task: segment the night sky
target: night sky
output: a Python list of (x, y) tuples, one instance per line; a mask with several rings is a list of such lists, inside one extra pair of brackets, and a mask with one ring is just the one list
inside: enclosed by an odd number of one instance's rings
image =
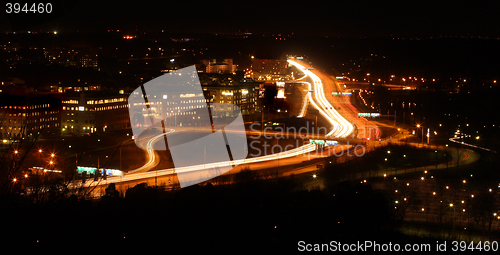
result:
[(190, 32), (229, 33), (244, 31), (255, 33), (286, 33), (339, 36), (463, 36), (467, 35), (478, 36), (500, 37), (500, 3), (493, 1), (474, 2), (458, 1), (441, 1), (437, 4), (433, 1), (329, 1), (305, 1), (298, 3), (287, 1), (274, 2), (268, 1), (156, 1), (135, 1), (107, 2), (90, 0), (92, 1), (53, 1), (54, 13), (50, 15), (11, 14), (0, 16), (0, 30), (17, 32), (41, 29), (45, 31), (55, 30), (63, 32), (120, 30), (126, 32), (135, 30), (137, 25), (138, 31)]

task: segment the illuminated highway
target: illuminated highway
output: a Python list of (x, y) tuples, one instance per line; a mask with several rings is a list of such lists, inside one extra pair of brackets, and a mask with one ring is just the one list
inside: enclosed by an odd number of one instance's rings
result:
[[(297, 80), (302, 80), (306, 77), (310, 76), (310, 72), (321, 81), (317, 84), (323, 89), (321, 93), (323, 97), (327, 94), (326, 98), (330, 105), (326, 105), (327, 108), (333, 106), (333, 110), (345, 119), (348, 119), (357, 129), (357, 138), (378, 138), (380, 134), (379, 128), (374, 124), (365, 118), (359, 118), (358, 115), (359, 111), (350, 103), (350, 96), (346, 95), (332, 97), (332, 92), (348, 92), (341, 88), (339, 82), (327, 75), (316, 70), (312, 71), (309, 71), (310, 66), (304, 63), (300, 63), (300, 68), (304, 68), (307, 71), (303, 71), (306, 75)], [(304, 101), (303, 110), (298, 117), (303, 117), (306, 109), (306, 98)], [(305, 95), (310, 99), (307, 101), (312, 101), (311, 96)], [(308, 91), (312, 91), (311, 86)], [(346, 136), (337, 136), (341, 138)], [(297, 61), (293, 61), (294, 63), (298, 63)], [(322, 81), (324, 85), (320, 85)], [(354, 132), (350, 134), (354, 136)], [(316, 78), (310, 77), (314, 80)]]
[[(312, 102), (311, 91), (311, 84), (308, 82), (300, 82), (308, 85), (308, 91), (305, 96), (304, 98), (303, 105), (301, 109), (301, 113), (296, 117), (300, 118), (304, 117), (306, 113), (307, 105), (308, 107), (308, 102)], [(303, 78), (306, 77), (305, 75)]]
[(154, 167), (158, 165), (159, 161), (159, 160), (153, 145), (158, 141), (164, 137), (164, 135), (170, 134), (176, 131), (172, 129), (169, 130), (169, 131), (164, 134), (160, 134), (155, 136), (148, 141), (146, 147), (147, 154), (149, 159), (148, 162), (139, 168), (129, 171), (128, 174), (136, 173), (141, 172), (146, 172), (153, 169)]
[(456, 140), (461, 138), (449, 138), (450, 141), (460, 144), (465, 145), (471, 147), (480, 149), (496, 153), (498, 152), (491, 150), (487, 148), (482, 147), (471, 144), (466, 143), (462, 141), (462, 142)]
[[(93, 186), (121, 182), (126, 182), (144, 180), (177, 174), (191, 174), (195, 178), (200, 175), (206, 174), (216, 169), (227, 168), (231, 168), (236, 165), (252, 164), (290, 158), (298, 156), (304, 156), (316, 151), (316, 144), (306, 144), (293, 149), (274, 154), (257, 157), (231, 161), (227, 161), (189, 166), (185, 167), (173, 168), (151, 171), (158, 163), (159, 159), (154, 150), (154, 144), (162, 139), (163, 135), (166, 135), (175, 132), (172, 128), (169, 132), (152, 137), (147, 144), (148, 162), (143, 166), (128, 172), (124, 177), (111, 177), (107, 179), (105, 183), (89, 180), (82, 186)], [(308, 85), (309, 89), (303, 104), (300, 117), (304, 117), (308, 102), (311, 103), (319, 112), (331, 125), (331, 131), (325, 136), (345, 138), (354, 132), (354, 126), (341, 115), (335, 109), (325, 97), (325, 91), (323, 82), (317, 75), (300, 64), (292, 60), (287, 60), (290, 64), (295, 66), (304, 72), (306, 76), (311, 78), (314, 83), (302, 82)], [(338, 146), (343, 148), (348, 146)], [(81, 186), (76, 184), (74, 187)], [(183, 132), (178, 130), (176, 132)]]
[(309, 96), (309, 100), (311, 103), (320, 113), (332, 126), (332, 130), (326, 135), (329, 136), (344, 138), (351, 134), (354, 130), (354, 126), (336, 111), (332, 105), (328, 101), (325, 97), (325, 94), (322, 81), (317, 75), (312, 72), (307, 68), (297, 62), (292, 60), (288, 60), (288, 63), (296, 67), (304, 72), (308, 76), (312, 79), (313, 83), (313, 87), (314, 99)]

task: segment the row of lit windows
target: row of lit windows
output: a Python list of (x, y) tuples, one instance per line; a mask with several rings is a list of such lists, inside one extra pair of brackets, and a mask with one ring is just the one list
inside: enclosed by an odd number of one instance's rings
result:
[(141, 106), (145, 105), (145, 106), (158, 104), (162, 104), (162, 102), (150, 102), (146, 103), (135, 103), (132, 105), (137, 106)]
[[(63, 110), (72, 111), (98, 111), (111, 110), (115, 109), (128, 108), (128, 105), (113, 105), (115, 106), (110, 106), (93, 108), (89, 108), (81, 106), (79, 107), (64, 107), (63, 105)], [(74, 113), (70, 114), (73, 115), (73, 114)], [(68, 114), (69, 116), (69, 113)]]
[[(28, 115), (25, 113), (9, 113), (9, 117), (25, 117)], [(59, 112), (57, 111), (49, 111), (51, 112), (45, 111), (45, 115), (50, 114), (55, 114)], [(31, 112), (30, 116), (39, 116), (40, 114), (40, 112)]]
[(96, 110), (97, 111), (111, 110), (115, 109), (128, 108), (128, 105), (125, 105), (123, 104), (121, 105), (108, 106), (104, 107), (97, 107)]
[[(195, 100), (179, 101), (172, 101), (166, 102), (166, 105), (177, 104), (182, 103), (180, 104), (196, 103), (207, 103), (210, 101), (207, 99), (203, 100)], [(161, 103), (162, 102), (158, 103), (161, 104)], [(136, 105), (135, 103), (134, 106)], [(140, 105), (142, 104), (137, 104)]]
[(69, 100), (65, 101), (62, 101), (63, 104), (77, 104), (80, 102), (77, 100)]
[(12, 113), (14, 114), (9, 114), (9, 117), (13, 117), (20, 116), (18, 117), (22, 116), (25, 117), (26, 115), (26, 113), (21, 113), (23, 114), (19, 113)]
[[(18, 131), (22, 130), (22, 128), (21, 126), (8, 126), (10, 127), (5, 127), (6, 130), (20, 130)], [(50, 128), (50, 124), (45, 125), (44, 123), (44, 125), (36, 126), (32, 127), (31, 130), (35, 130), (38, 126), (41, 129), (46, 127), (49, 128)], [(56, 123), (52, 126), (56, 127), (59, 126), (59, 123)], [(0, 126), (0, 130), (4, 130), (4, 129), (3, 125), (1, 128)]]
[(63, 106), (62, 109), (65, 110), (74, 110), (72, 111), (76, 110), (79, 110), (79, 107), (71, 107), (67, 106), (69, 107)]
[(220, 107), (215, 107), (214, 111), (215, 110), (223, 110), (221, 111), (225, 110), (224, 108), (226, 108), (226, 110), (235, 110), (239, 109), (239, 107), (235, 106), (229, 106), (223, 107), (225, 106), (218, 106)]
[(167, 113), (167, 116), (174, 116), (178, 115), (176, 116), (183, 115), (191, 115), (196, 114), (196, 111), (192, 111), (194, 112), (186, 111), (188, 112), (171, 113)]
[(121, 97), (119, 98), (108, 99), (94, 100), (89, 100), (88, 99), (87, 104), (93, 105), (94, 104), (104, 104), (111, 103), (122, 102), (126, 101), (126, 98)]
[[(25, 110), (26, 108), (26, 106), (1, 106), (0, 108), (7, 109), (21, 109)], [(29, 109), (34, 109), (50, 107), (50, 104), (44, 104), (42, 105), (35, 105), (29, 106)]]
[(168, 108), (165, 110), (178, 110), (193, 109), (206, 108), (206, 105), (196, 105), (194, 106), (188, 106), (178, 107)]

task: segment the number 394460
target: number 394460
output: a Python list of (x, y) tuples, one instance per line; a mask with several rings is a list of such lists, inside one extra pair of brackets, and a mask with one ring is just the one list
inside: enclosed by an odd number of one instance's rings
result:
[(49, 14), (52, 12), (53, 8), (51, 3), (6, 3), (5, 9), (6, 13), (10, 14), (13, 13), (41, 13), (39, 14), (45, 13)]

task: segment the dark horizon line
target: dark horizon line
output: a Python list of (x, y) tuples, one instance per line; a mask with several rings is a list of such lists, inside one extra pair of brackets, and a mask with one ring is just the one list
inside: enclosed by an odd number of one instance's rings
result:
[(39, 35), (52, 34), (56, 32), (55, 36), (59, 35), (84, 34), (110, 34), (131, 35), (135, 35), (137, 36), (145, 34), (186, 35), (211, 35), (215, 36), (219, 35), (223, 36), (232, 35), (263, 36), (292, 37), (319, 37), (345, 39), (362, 39), (385, 38), (394, 39), (392, 38), (405, 39), (426, 39), (449, 38), (460, 38), (495, 39), (500, 40), (500, 35), (478, 35), (464, 34), (420, 35), (397, 35), (393, 34), (389, 35), (335, 35), (331, 34), (329, 35), (313, 33), (291, 32), (293, 33), (273, 32), (246, 32), (249, 30), (234, 32), (218, 32), (196, 31), (179, 32), (179, 31), (161, 31), (156, 30), (132, 31), (124, 31), (120, 29), (106, 31), (90, 30), (81, 31), (83, 30), (70, 31), (60, 30), (34, 30), (12, 31), (0, 31), (0, 34), (5, 35), (11, 35), (26, 34)]

